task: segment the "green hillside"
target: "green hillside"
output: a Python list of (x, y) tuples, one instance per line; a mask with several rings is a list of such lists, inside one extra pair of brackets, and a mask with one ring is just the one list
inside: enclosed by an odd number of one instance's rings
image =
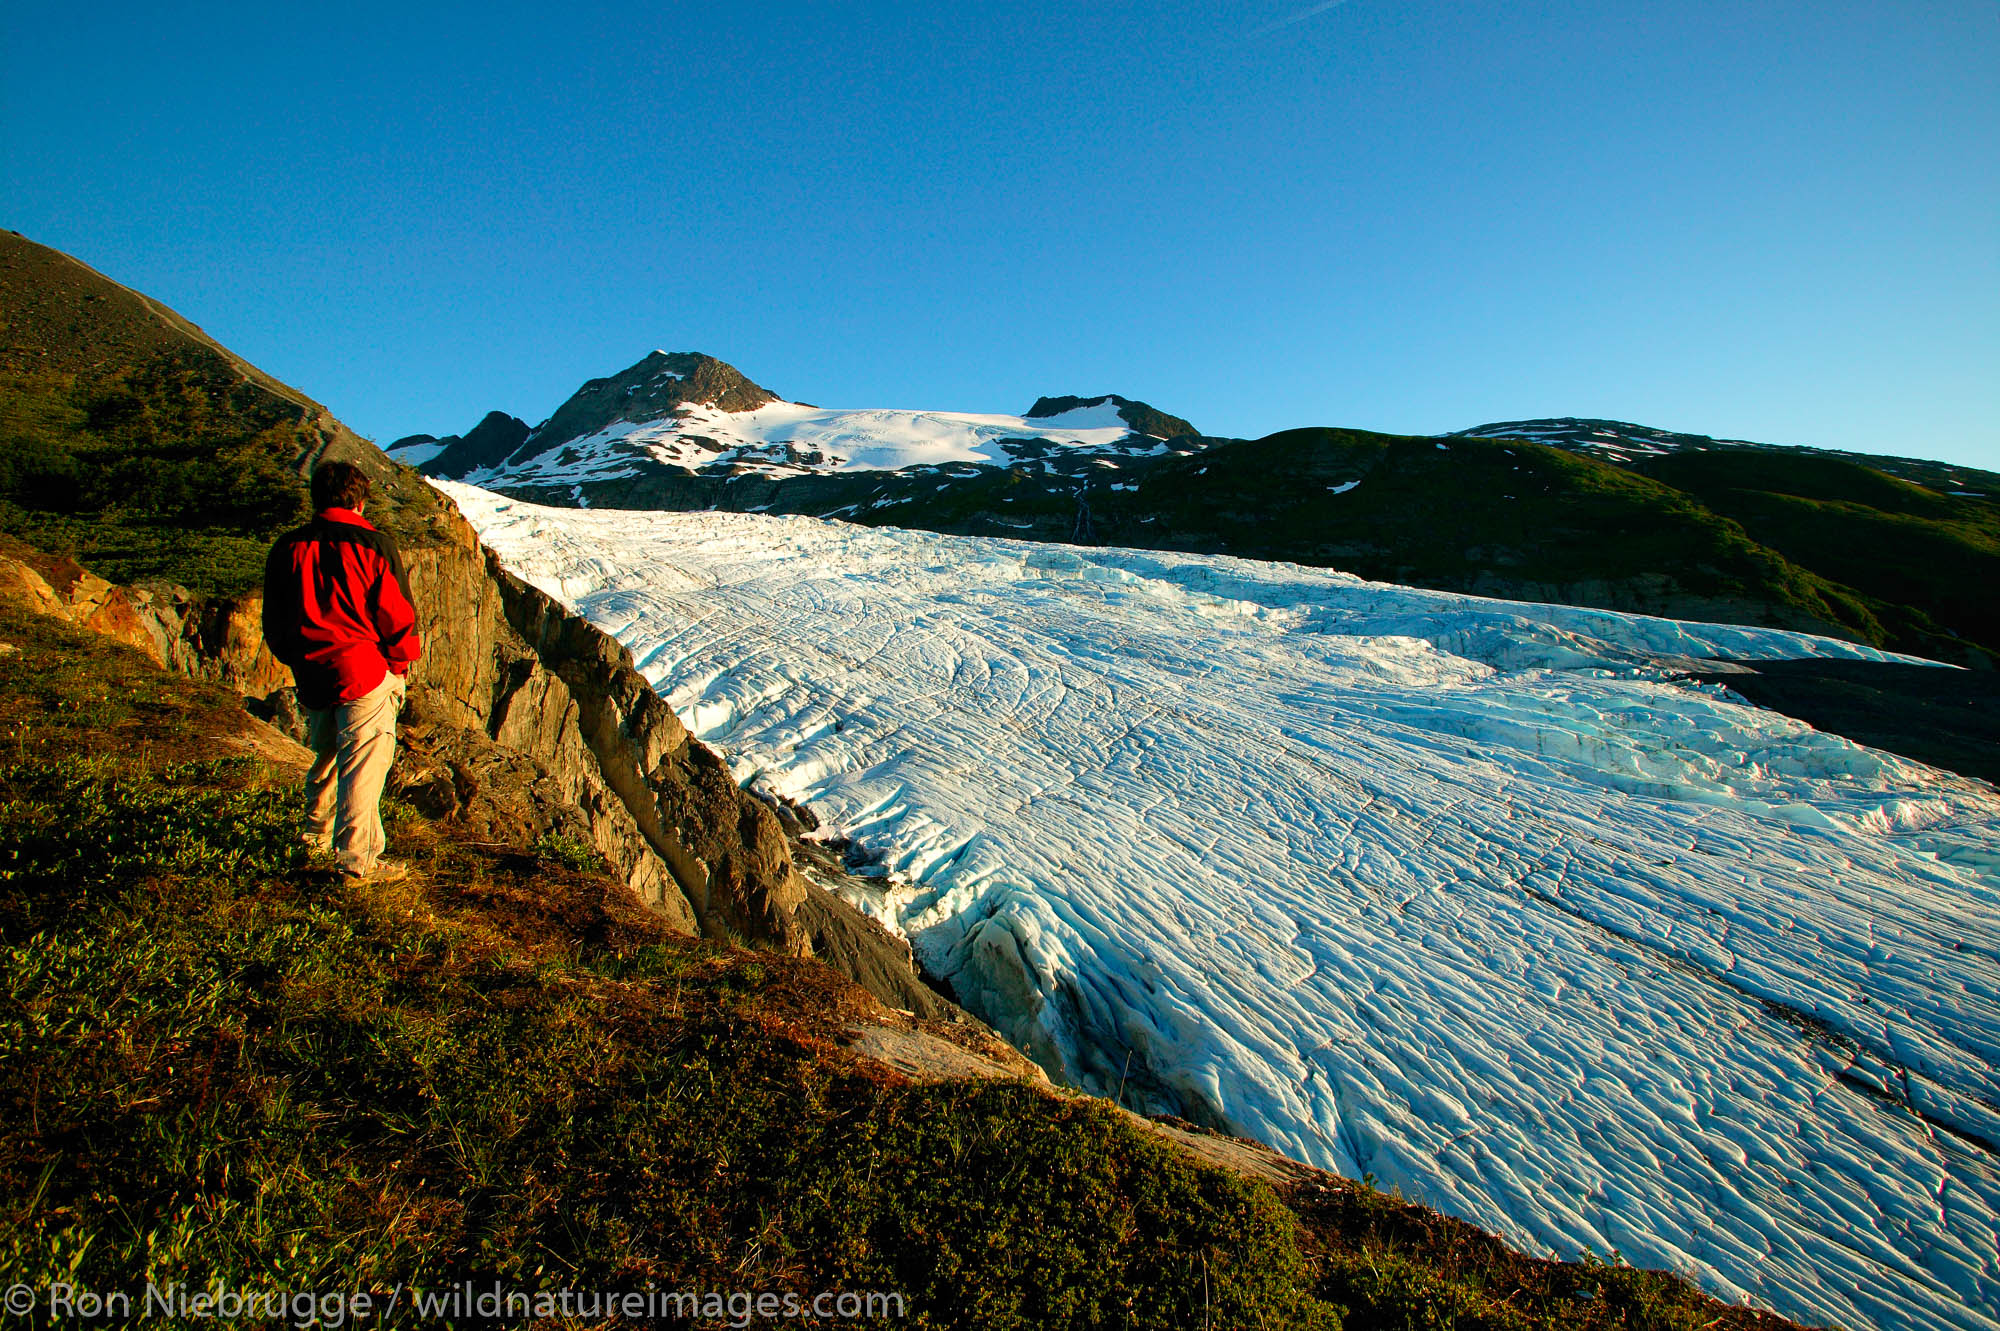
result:
[[(1793, 564), (1693, 498), (1657, 481), (1557, 449), (1476, 439), (1437, 440), (1328, 429), (1309, 429), (1216, 445), (1203, 452), (1111, 474), (1133, 489), (1092, 488), (1087, 500), (1096, 542), (1334, 566), (1372, 579), (1500, 596), (1570, 602), (1689, 617), (1768, 623), (1882, 642), (1887, 634), (1867, 600)], [(1019, 524), (1038, 521), (1037, 538), (1067, 540), (1077, 506), (1073, 494), (1018, 476), (1002, 476), (868, 511), (856, 520), (1002, 535), (1030, 535)]]
[(319, 457), (352, 457), (375, 472), (380, 488), (377, 511), (390, 518), (407, 507), (410, 520), (435, 511), (437, 502), (421, 484), (399, 472), (316, 403), (234, 356), (176, 313), (60, 253), (9, 232), (0, 232), (0, 528), (51, 554), (72, 555), (114, 581), (173, 579), (198, 592), (228, 594), (256, 584), (271, 537), (305, 515), (300, 477)]
[(1688, 452), (1646, 461), (1640, 468), (1645, 474), (1698, 499), (1792, 561), (1869, 598), (1891, 641), (1936, 643), (1938, 637), (1959, 639), (2000, 652), (2000, 505), (1989, 500), (1940, 492), (1845, 458), (1758, 451)]

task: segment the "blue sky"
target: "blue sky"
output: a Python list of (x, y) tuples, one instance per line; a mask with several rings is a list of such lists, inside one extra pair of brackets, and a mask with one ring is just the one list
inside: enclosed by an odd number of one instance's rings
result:
[(93, 6), (11, 0), (0, 15), (1, 222), (169, 303), (372, 438), (466, 429), (491, 407), (540, 421), (584, 379), (617, 371), (654, 347), (711, 352), (783, 395), (824, 405), (1021, 411), (1039, 394), (1120, 392), (1237, 436), (1314, 423), (1422, 433), (1535, 415), (1611, 416), (1682, 430), (2000, 465), (2000, 11), (1990, 0), (1642, 2), (1635, 0), (1283, 0), (1173, 5), (865, 5)]

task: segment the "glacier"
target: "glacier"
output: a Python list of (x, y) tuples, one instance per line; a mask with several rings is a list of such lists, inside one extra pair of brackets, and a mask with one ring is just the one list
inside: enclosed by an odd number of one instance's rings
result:
[(693, 732), (727, 753), (740, 780), (812, 806), (828, 837), (847, 837), (882, 857), (856, 904), (909, 938), (928, 969), (1059, 1079), (1144, 1111), (1177, 1113), (1464, 1217), (1535, 1253), (1608, 1255), (1685, 1272), (1718, 1296), (1856, 1328), (2000, 1327), (2000, 800), (1991, 786), (1847, 742), (1684, 677), (1688, 658), (1894, 657), (1824, 637), (1404, 589), (1321, 569), (1220, 557), (1032, 544), (755, 515), (550, 509), (440, 482), (506, 566), (616, 635)]

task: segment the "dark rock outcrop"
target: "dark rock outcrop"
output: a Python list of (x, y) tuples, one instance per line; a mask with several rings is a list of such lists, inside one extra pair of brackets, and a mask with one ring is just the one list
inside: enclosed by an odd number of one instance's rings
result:
[(816, 883), (808, 882), (797, 916), (804, 929), (813, 954), (848, 976), (876, 997), (898, 1009), (922, 1018), (963, 1019), (964, 1012), (920, 979), (909, 944)]
[(1199, 432), (1186, 420), (1166, 414), (1145, 403), (1126, 399), (1118, 395), (1112, 394), (1086, 398), (1072, 396), (1040, 397), (1025, 415), (1028, 420), (1052, 417), (1078, 408), (1098, 406), (1108, 402), (1116, 404), (1119, 416), (1135, 433), (1161, 440), (1198, 436)]
[[(498, 744), (476, 729), (440, 723), (423, 699), (408, 704), (399, 727), (399, 751), (388, 789), (430, 819), (452, 822), (455, 834), (477, 844), (527, 846), (548, 833), (588, 845), (596, 840), (593, 820), (575, 801), (574, 784), (561, 780), (550, 768), (519, 749)], [(663, 912), (684, 930), (691, 931), (689, 920), (675, 917), (670, 900)]]
[(532, 431), (524, 421), (497, 410), (490, 412), (474, 427), (463, 436), (451, 436), (435, 441), (443, 446), (424, 468), (427, 473), (450, 478), (458, 478), (480, 469), (499, 463), (519, 448)]
[[(587, 838), (638, 895), (688, 932), (797, 951), (798, 931), (782, 919), (767, 919), (768, 929), (728, 928), (721, 921), (746, 921), (754, 912), (712, 910), (709, 865), (658, 822), (658, 799), (646, 781), (656, 766), (646, 758), (671, 747), (679, 723), (637, 675), (617, 677), (631, 666), (622, 646), (497, 567), (461, 517), (443, 508), (421, 540), (405, 542), (404, 559), (420, 614), (426, 652), (412, 672), (410, 706), (438, 738), (459, 730), (528, 757), (583, 819)], [(491, 769), (491, 760), (478, 743), (434, 738), (428, 754), (405, 753), (427, 767), (421, 783), (441, 802), (446, 791), (485, 789), (475, 758)], [(747, 891), (774, 886), (760, 879), (740, 883)], [(447, 781), (429, 769), (442, 765)]]
[(647, 844), (668, 868), (703, 936), (757, 943), (802, 956), (812, 950), (796, 914), (806, 892), (776, 815), (736, 784), (722, 758), (689, 735), (675, 714), (635, 670), (629, 652), (614, 639), (541, 592), (504, 571), (489, 553), (486, 567), (507, 624), (566, 691), (578, 710), (574, 722), (563, 725), (587, 745), (603, 781), (621, 800)]

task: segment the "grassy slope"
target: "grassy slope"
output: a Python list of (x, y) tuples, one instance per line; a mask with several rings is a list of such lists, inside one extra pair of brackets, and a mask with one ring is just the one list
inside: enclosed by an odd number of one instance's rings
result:
[(179, 315), (68, 257), (9, 232), (0, 232), (0, 527), (53, 554), (71, 554), (117, 582), (169, 577), (203, 593), (232, 594), (256, 586), (271, 537), (304, 517), (301, 471), (323, 455), (359, 459), (378, 476), (377, 513), (414, 535), (437, 502), (425, 486), (401, 474), (318, 405), (228, 352)]
[(1673, 1279), (1616, 1266), (1532, 1262), (1462, 1224), (1331, 1179), (1288, 1196), (1198, 1165), (1104, 1104), (1004, 1082), (913, 1085), (837, 1050), (837, 1033), (873, 1002), (824, 967), (672, 936), (613, 880), (530, 849), (469, 845), (404, 809), (391, 810), (394, 840), (421, 870), (409, 885), (356, 891), (322, 870), (299, 845), (296, 773), (235, 758), (226, 738), (250, 725), (233, 696), (153, 669), (134, 652), (12, 610), (0, 610), (0, 639), (18, 648), (0, 682), (0, 1140), (0, 1282), (70, 1279), (101, 1289), (189, 1278), (276, 1288), (438, 1285), (475, 1273), (533, 1286), (794, 1291), (896, 1289), (910, 1299), (909, 1326), (1311, 1326), (1388, 1327), (1661, 1327), (1780, 1325), (1712, 1304)]
[(2000, 601), (1992, 590), (2000, 584), (2000, 505), (1986, 499), (1954, 496), (1903, 480), (1848, 459), (1741, 451), (1684, 453), (1647, 461), (1644, 473), (1697, 498), (1710, 509), (1731, 518), (1788, 559), (1875, 600), (1878, 613), (1897, 641), (1952, 634), (2000, 652)]
[(1092, 504), (1101, 534), (1110, 540), (1337, 566), (1367, 577), (1455, 589), (1479, 589), (1498, 584), (1589, 592), (1624, 585), (1643, 599), (1678, 595), (1742, 603), (1778, 620), (1832, 624), (1864, 636), (1880, 632), (1863, 605), (1748, 539), (1737, 526), (1670, 487), (1551, 447), (1479, 440), (1437, 440), (1310, 428), (1220, 446), (1195, 457), (1164, 462), (1141, 475), (1137, 492), (1105, 493)]
[[(1291, 431), (1237, 447), (1224, 473), (1234, 487), (1220, 496), (1210, 493), (1200, 458), (1178, 463), (1138, 492), (1144, 500), (1158, 487), (1174, 522), (1200, 522), (1205, 511), (1236, 553), (1272, 556), (1281, 548), (1310, 551), (1314, 562), (1335, 562), (1364, 576), (1455, 589), (1490, 590), (1511, 583), (1573, 599), (1669, 609), (1686, 598), (1738, 607), (1760, 621), (1805, 626), (1830, 626), (1862, 639), (1879, 639), (1882, 631), (1867, 607), (1748, 538), (1740, 528), (1671, 488), (1574, 454), (1530, 444), (1405, 439), (1345, 431)], [(1265, 529), (1253, 523), (1260, 503), (1281, 510)], [(1359, 485), (1339, 495), (1328, 488), (1351, 481)]]

